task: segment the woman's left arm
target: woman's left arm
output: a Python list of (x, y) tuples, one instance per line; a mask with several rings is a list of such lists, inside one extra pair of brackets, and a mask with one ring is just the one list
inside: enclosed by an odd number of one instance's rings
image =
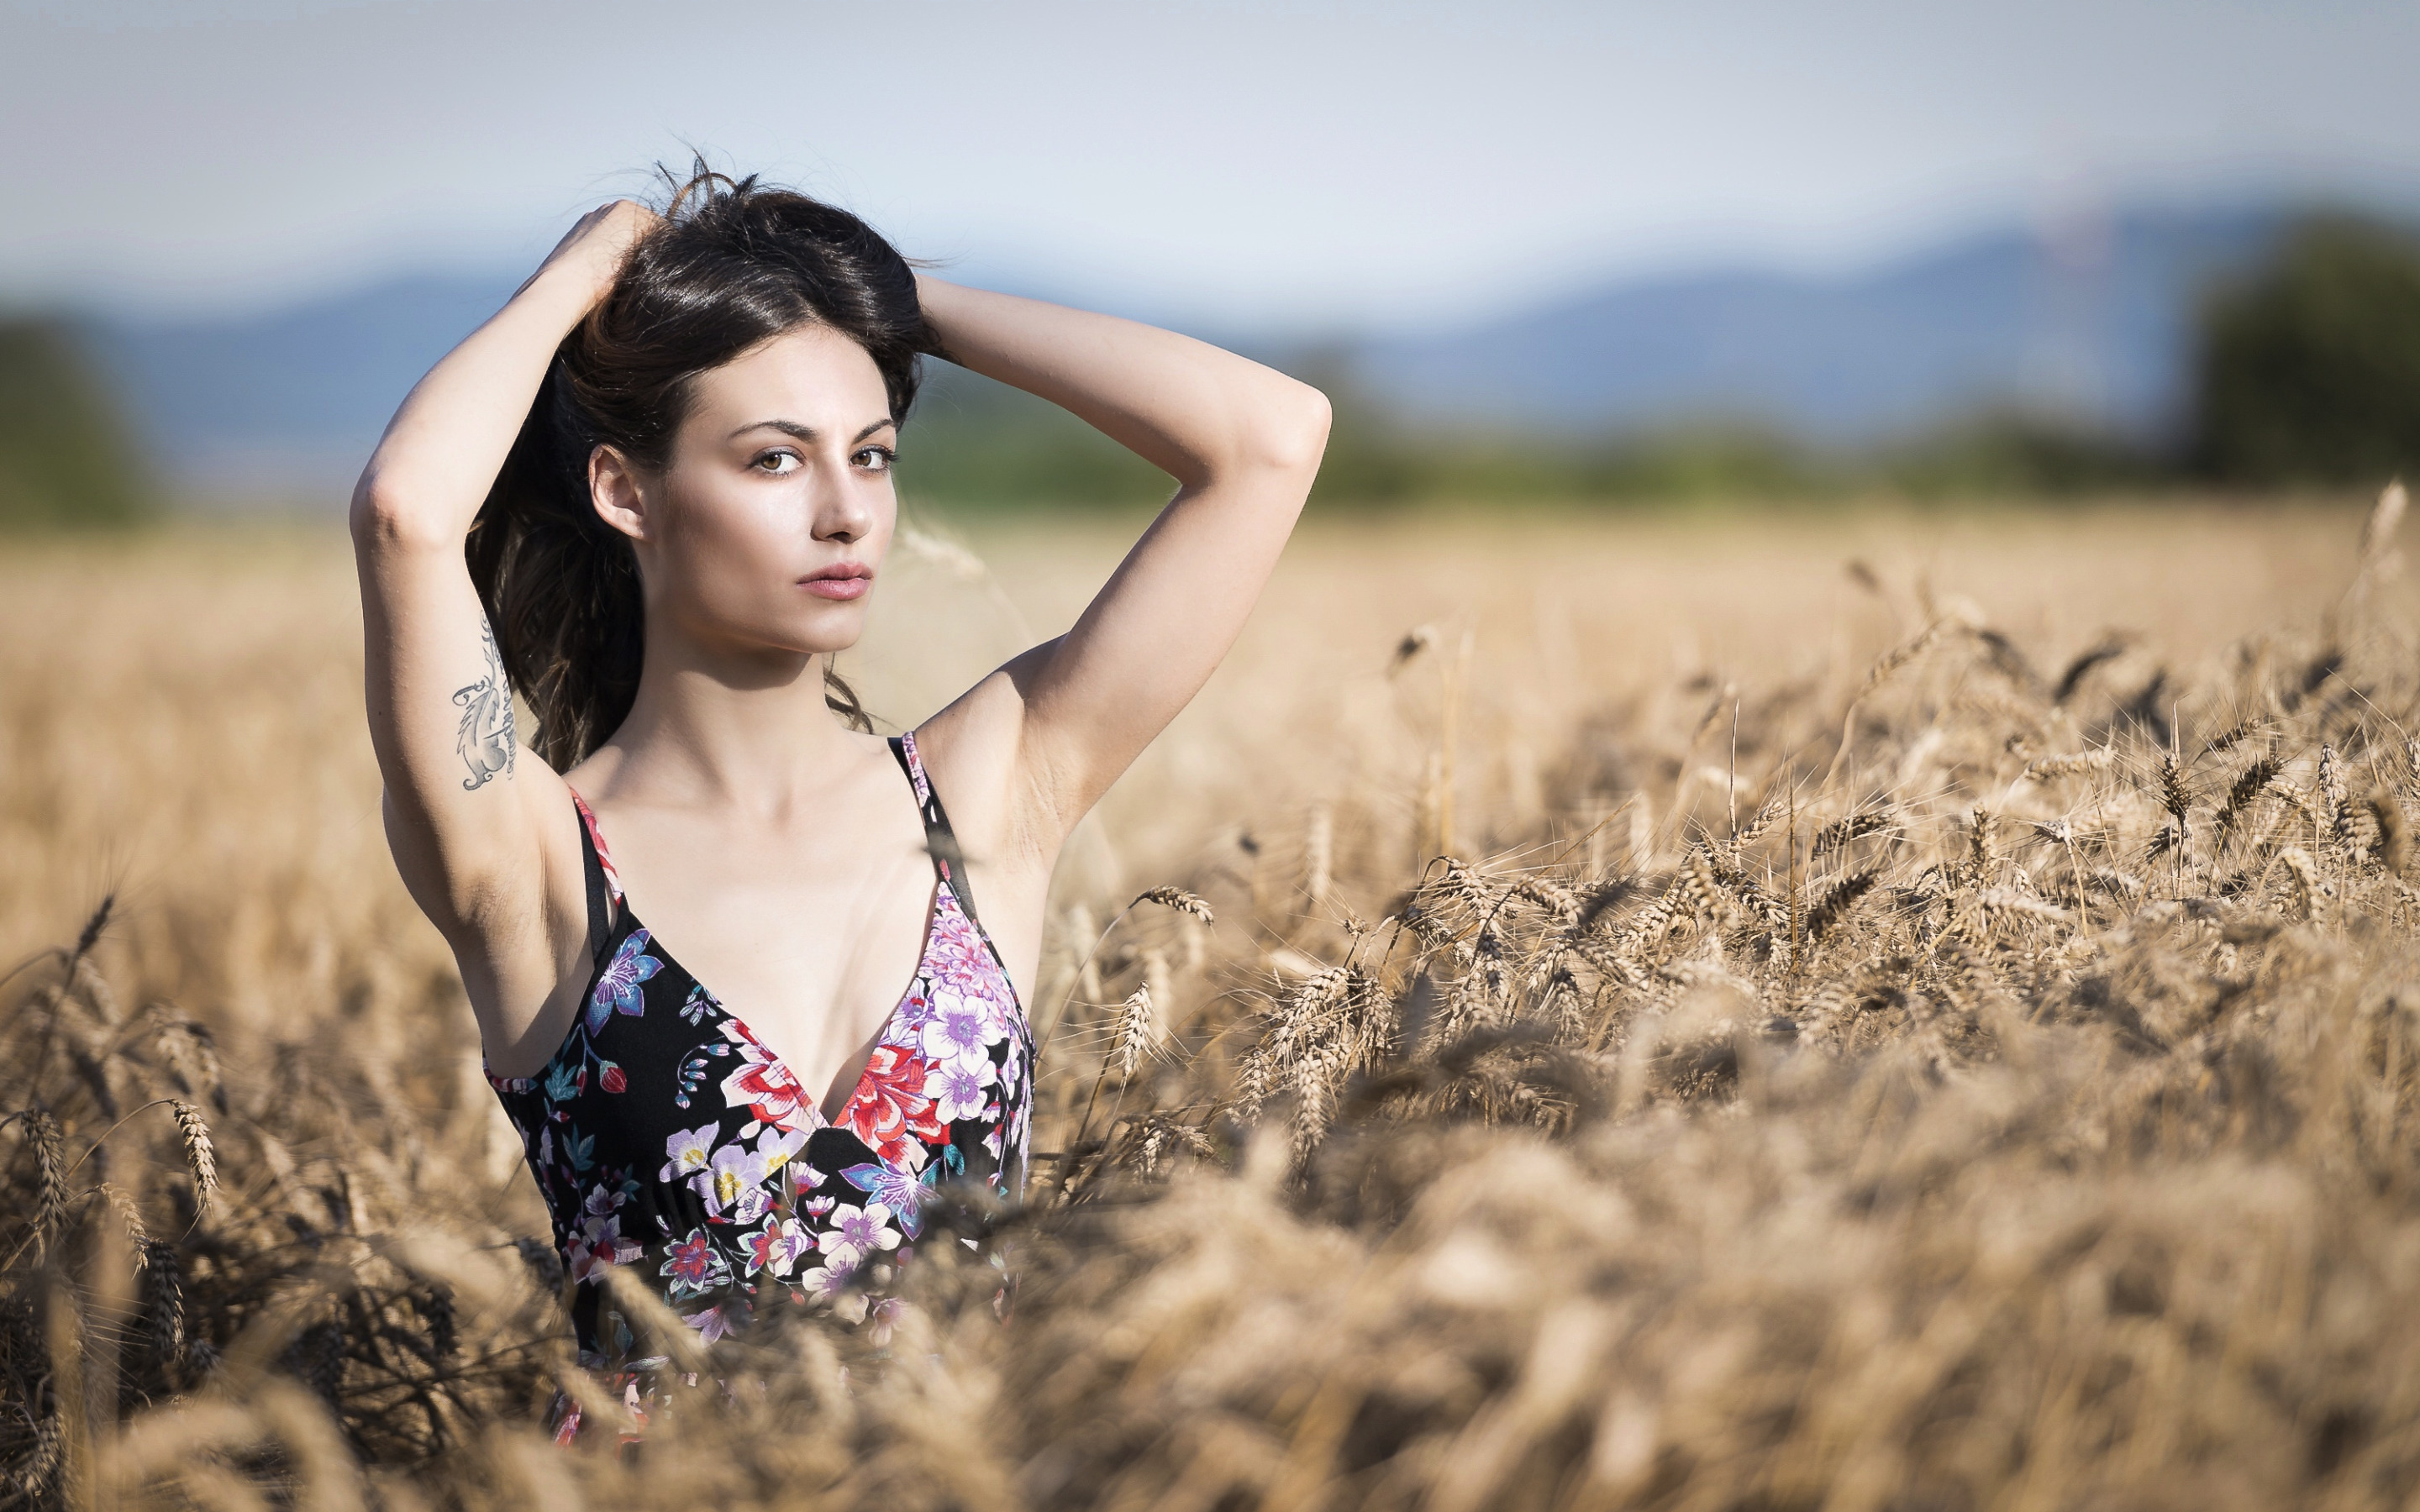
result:
[(928, 724), (950, 752), (949, 765), (1003, 774), (1007, 827), (1035, 859), (1046, 860), (1080, 817), (1199, 690), (1233, 643), (1291, 532), (1315, 475), (1328, 434), (1329, 404), (1315, 388), (1204, 343), (1127, 320), (919, 278), (923, 315), (953, 362), (1059, 404), (1177, 479), (1178, 490), (1069, 632), (1014, 659)]

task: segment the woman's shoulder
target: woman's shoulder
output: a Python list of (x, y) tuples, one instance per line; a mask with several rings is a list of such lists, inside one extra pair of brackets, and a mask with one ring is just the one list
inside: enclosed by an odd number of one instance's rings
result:
[[(907, 733), (912, 741), (914, 753), (970, 855), (982, 855), (1010, 867), (1033, 848), (1037, 837), (1056, 834), (1045, 816), (1030, 811), (1040, 790), (1023, 770), (1022, 706), (1005, 668)], [(1036, 855), (1029, 858), (1046, 867), (1054, 856)]]

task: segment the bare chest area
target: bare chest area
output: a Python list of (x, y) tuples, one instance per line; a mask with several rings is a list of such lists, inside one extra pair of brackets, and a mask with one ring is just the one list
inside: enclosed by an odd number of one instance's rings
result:
[(868, 1048), (915, 980), (937, 881), (913, 810), (895, 814), (830, 815), (810, 827), (772, 830), (681, 821), (671, 815), (598, 812), (599, 826), (613, 837), (614, 857), (628, 906), (650, 933), (659, 952), (674, 960), (783, 1060), (820, 1103), (845, 1093)]

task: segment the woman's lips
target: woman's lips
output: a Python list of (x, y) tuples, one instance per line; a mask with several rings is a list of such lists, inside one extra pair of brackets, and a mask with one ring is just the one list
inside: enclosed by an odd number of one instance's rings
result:
[(800, 580), (799, 585), (810, 594), (836, 601), (855, 600), (863, 596), (871, 590), (872, 571), (859, 564), (844, 563)]

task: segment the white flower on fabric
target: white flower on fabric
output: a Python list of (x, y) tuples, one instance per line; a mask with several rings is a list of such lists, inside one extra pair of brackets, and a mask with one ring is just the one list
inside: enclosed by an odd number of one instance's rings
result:
[(881, 1202), (871, 1202), (861, 1208), (840, 1203), (832, 1211), (826, 1227), (816, 1236), (817, 1246), (831, 1265), (853, 1271), (872, 1254), (895, 1248), (901, 1237), (892, 1224), (892, 1211)]
[(991, 1029), (981, 1003), (954, 991), (935, 994), (935, 1011), (921, 1030), (921, 1048), (925, 1058), (941, 1064), (987, 1061)]
[(937, 1015), (934, 1001), (923, 990), (921, 979), (918, 985), (910, 990), (894, 1010), (892, 1025), (898, 1029), (920, 1035)]
[(667, 1162), (659, 1180), (675, 1180), (705, 1169), (708, 1160), (711, 1142), (719, 1128), (718, 1122), (710, 1121), (695, 1129), (676, 1132), (666, 1140)]
[(828, 1306), (838, 1319), (853, 1324), (861, 1321), (868, 1308), (869, 1299), (863, 1289), (852, 1289), (849, 1285), (859, 1268), (854, 1264), (832, 1263), (801, 1271), (797, 1280), (803, 1293), (812, 1301)]
[(777, 1217), (767, 1224), (765, 1228), (746, 1237), (750, 1274), (764, 1270), (781, 1276), (789, 1275), (799, 1258), (814, 1251), (813, 1239), (795, 1220), (787, 1217)]
[(730, 1324), (723, 1306), (719, 1304), (702, 1312), (685, 1316), (683, 1320), (701, 1334), (703, 1342), (710, 1344), (723, 1337), (731, 1332)]
[(809, 1135), (806, 1130), (768, 1129), (755, 1148), (767, 1178), (778, 1172), (804, 1147)]
[[(721, 1026), (722, 1034), (738, 1055), (738, 1062), (721, 1086), (726, 1103), (734, 1109), (745, 1108), (752, 1114), (754, 1122), (784, 1128), (802, 1123), (810, 1129), (820, 1126), (822, 1117), (791, 1070), (736, 1018), (725, 1018)], [(743, 1130), (742, 1138), (754, 1131)]]
[(904, 1313), (904, 1304), (897, 1297), (888, 1297), (871, 1304), (868, 1315), (870, 1323), (869, 1334), (870, 1342), (877, 1349), (887, 1348), (890, 1343), (894, 1324)]
[(690, 1184), (703, 1196), (709, 1216), (726, 1217), (738, 1224), (752, 1223), (768, 1210), (771, 1201), (765, 1188), (767, 1170), (762, 1155), (737, 1143), (714, 1150), (706, 1169), (690, 1177)]
[(998, 1079), (996, 1069), (986, 1057), (975, 1060), (938, 1061), (932, 1064), (922, 1092), (935, 1103), (935, 1115), (945, 1121), (974, 1118), (983, 1112), (988, 1101), (987, 1088)]

